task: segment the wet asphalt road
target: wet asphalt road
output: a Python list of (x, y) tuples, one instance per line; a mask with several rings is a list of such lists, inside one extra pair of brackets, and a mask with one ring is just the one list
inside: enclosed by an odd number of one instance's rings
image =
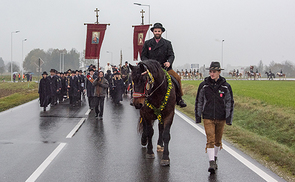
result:
[[(170, 152), (170, 167), (160, 167), (161, 154), (156, 153), (157, 125), (155, 125), (154, 145), (155, 159), (145, 159), (146, 149), (140, 145), (140, 136), (137, 132), (137, 126), (139, 111), (129, 105), (129, 96), (125, 96), (124, 101), (119, 105), (114, 105), (109, 98), (105, 100), (104, 120), (99, 120), (94, 117), (93, 111), (87, 115), (88, 105), (85, 100), (79, 107), (70, 107), (66, 101), (43, 112), (36, 100), (4, 112), (0, 113), (0, 181), (28, 181), (32, 180), (49, 182), (66, 181), (97, 181), (101, 182), (110, 181), (146, 182), (169, 181), (175, 182), (206, 181), (226, 182), (233, 181), (246, 182), (270, 181), (285, 181), (249, 157), (225, 142), (224, 143), (226, 150), (219, 151), (219, 168), (214, 176), (207, 173), (208, 159), (204, 150), (206, 141), (204, 134), (197, 130), (192, 120), (186, 119), (193, 124), (190, 124), (176, 113), (171, 131)], [(79, 122), (83, 123), (77, 132), (72, 136), (71, 131), (76, 131), (75, 128)], [(245, 159), (234, 158), (230, 152), (232, 150)], [(263, 171), (251, 170), (251, 165), (257, 167)]]

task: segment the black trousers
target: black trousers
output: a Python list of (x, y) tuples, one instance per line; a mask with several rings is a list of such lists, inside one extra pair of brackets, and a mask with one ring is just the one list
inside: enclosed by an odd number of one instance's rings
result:
[(95, 98), (91, 96), (87, 98), (89, 99), (88, 100), (89, 108), (93, 108), (94, 107), (93, 102), (93, 98)]
[(95, 111), (97, 115), (98, 113), (101, 118), (103, 115), (104, 105), (104, 101), (105, 97), (97, 97), (94, 99), (98, 99), (97, 100), (95, 107)]
[(78, 99), (77, 96), (69, 96), (70, 102), (70, 104), (75, 105), (76, 105), (77, 99)]
[(51, 96), (51, 104), (54, 105), (57, 103), (57, 96), (55, 95), (53, 96)]

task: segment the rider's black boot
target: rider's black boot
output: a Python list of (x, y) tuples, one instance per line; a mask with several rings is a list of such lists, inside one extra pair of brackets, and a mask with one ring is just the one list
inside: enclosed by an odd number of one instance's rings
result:
[(181, 96), (177, 96), (176, 102), (177, 100), (177, 105), (178, 105), (182, 108), (187, 106), (187, 105), (184, 101)]

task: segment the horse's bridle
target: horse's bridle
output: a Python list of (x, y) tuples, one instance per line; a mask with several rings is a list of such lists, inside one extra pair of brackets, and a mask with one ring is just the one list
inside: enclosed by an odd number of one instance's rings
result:
[[(154, 78), (152, 74), (150, 72), (145, 65), (144, 66), (146, 69), (147, 70), (140, 74), (143, 75), (148, 74), (148, 78), (147, 79), (144, 87), (144, 91), (143, 93), (137, 92), (136, 93), (134, 88), (133, 88), (134, 92), (133, 93), (133, 98), (146, 98), (151, 96), (155, 91), (161, 87), (165, 80), (165, 73), (164, 76), (162, 83), (155, 89), (149, 94), (147, 92), (151, 89), (153, 88), (154, 84)], [(133, 86), (134, 87), (134, 83)]]

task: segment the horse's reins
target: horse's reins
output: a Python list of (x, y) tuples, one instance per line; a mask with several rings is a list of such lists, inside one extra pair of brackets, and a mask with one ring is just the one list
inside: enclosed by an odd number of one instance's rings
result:
[[(147, 98), (153, 95), (155, 91), (159, 89), (163, 84), (165, 80), (165, 73), (164, 76), (162, 83), (161, 81), (161, 85), (160, 83), (157, 88), (153, 90), (150, 94), (147, 94), (146, 91), (150, 89), (148, 89), (146, 88), (149, 81), (148, 80), (147, 78), (145, 86), (144, 90), (144, 93), (140, 93), (136, 92), (133, 93), (133, 98), (140, 98), (145, 97)], [(146, 67), (145, 65), (144, 65), (146, 69), (146, 71), (140, 74), (143, 75), (148, 74), (151, 80), (153, 80), (154, 79), (152, 75)], [(165, 68), (167, 71), (166, 67)]]

